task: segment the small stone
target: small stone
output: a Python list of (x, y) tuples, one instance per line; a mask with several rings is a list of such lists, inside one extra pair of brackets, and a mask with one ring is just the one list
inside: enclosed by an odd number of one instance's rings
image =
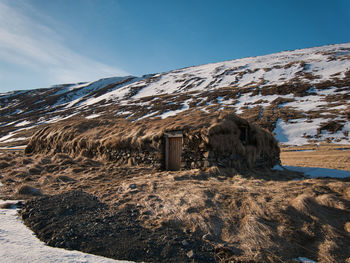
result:
[(208, 168), (210, 165), (209, 161), (205, 160), (203, 163), (203, 168)]
[(12, 203), (3, 203), (1, 204), (0, 205), (0, 209), (12, 209), (16, 208), (16, 205)]
[(0, 167), (1, 169), (9, 167), (11, 165), (7, 162), (3, 161), (1, 162), (0, 163)]
[(203, 240), (208, 241), (213, 241), (214, 240), (212, 235), (208, 234), (204, 234), (206, 235), (203, 235), (202, 239), (203, 237)]
[(47, 164), (51, 163), (51, 159), (47, 158), (42, 158), (40, 162), (42, 164)]
[(136, 188), (136, 184), (130, 184), (129, 187), (131, 189), (135, 189)]
[(70, 251), (71, 247), (70, 242), (68, 241), (66, 241), (65, 244), (65, 248), (69, 249)]
[(204, 149), (206, 145), (205, 144), (203, 141), (202, 143), (200, 143), (198, 147), (202, 149)]
[(59, 182), (75, 182), (75, 181), (74, 179), (64, 175), (59, 175), (61, 176), (57, 176), (56, 180)]
[(40, 175), (41, 173), (41, 169), (39, 169), (34, 167), (32, 168), (31, 168), (28, 170), (31, 175)]
[(135, 158), (131, 157), (129, 158), (128, 159), (128, 165), (131, 166), (135, 165), (135, 161), (136, 163)]
[(22, 163), (25, 165), (33, 163), (33, 160), (32, 159), (24, 159), (23, 158)]
[(184, 240), (181, 242), (183, 246), (188, 246), (189, 245), (188, 241)]
[(21, 201), (19, 201), (15, 204), (16, 208), (22, 208), (23, 206), (23, 202)]
[(84, 168), (73, 168), (72, 171), (74, 173), (79, 173), (85, 170)]
[(25, 185), (24, 185), (20, 187), (19, 187), (17, 191), (17, 194), (23, 195), (27, 195), (38, 196), (43, 194), (37, 189), (33, 187)]
[(194, 256), (195, 255), (193, 250), (190, 250), (190, 251), (186, 253), (187, 257), (189, 258), (193, 258)]

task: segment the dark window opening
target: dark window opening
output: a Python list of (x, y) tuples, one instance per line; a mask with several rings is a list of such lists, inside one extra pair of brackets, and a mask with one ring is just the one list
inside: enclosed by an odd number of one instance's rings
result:
[(244, 126), (240, 127), (240, 139), (241, 141), (245, 146), (248, 142), (248, 128), (247, 126)]

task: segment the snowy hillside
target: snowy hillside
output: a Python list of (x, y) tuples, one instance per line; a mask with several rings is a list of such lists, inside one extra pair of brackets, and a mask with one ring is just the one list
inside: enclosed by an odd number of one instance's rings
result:
[(135, 77), (131, 76), (102, 79), (95, 82), (53, 86), (49, 88), (24, 91), (18, 91), (0, 94), (0, 143), (23, 144), (36, 128), (40, 125), (80, 116), (87, 118), (108, 117), (124, 117), (133, 121), (142, 118), (165, 118), (186, 110), (190, 111), (195, 108), (205, 111), (214, 111), (229, 109), (241, 116), (275, 133), (279, 141), (286, 144), (302, 144), (325, 141), (337, 143), (349, 143), (350, 119), (350, 43), (283, 52), (264, 56), (246, 58), (174, 70), (169, 72)]

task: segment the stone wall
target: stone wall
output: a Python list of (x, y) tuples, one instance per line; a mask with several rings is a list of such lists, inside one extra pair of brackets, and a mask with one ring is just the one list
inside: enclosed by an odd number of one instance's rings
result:
[[(234, 168), (238, 171), (243, 171), (250, 168), (263, 167), (271, 167), (279, 162), (279, 155), (274, 159), (268, 156), (261, 155), (257, 157), (252, 167), (250, 166), (246, 157), (236, 154), (214, 151), (212, 150), (210, 145), (206, 143), (201, 139), (197, 140), (190, 136), (184, 134), (181, 168), (184, 169), (193, 169), (197, 168), (201, 169), (205, 169), (212, 166), (225, 167), (230, 167)], [(114, 161), (118, 164), (123, 165), (127, 164), (131, 166), (136, 165), (151, 165), (158, 169), (165, 169), (165, 140), (161, 143), (160, 150), (151, 149), (143, 150), (121, 149), (107, 150), (104, 154), (107, 160)]]
[(126, 164), (131, 166), (136, 165), (151, 165), (158, 169), (163, 169), (164, 167), (164, 153), (159, 151), (153, 150), (146, 150), (142, 151), (126, 149), (114, 149), (116, 150), (111, 150), (107, 152), (104, 154), (106, 158), (110, 161), (114, 161), (118, 164), (120, 165), (124, 165)]

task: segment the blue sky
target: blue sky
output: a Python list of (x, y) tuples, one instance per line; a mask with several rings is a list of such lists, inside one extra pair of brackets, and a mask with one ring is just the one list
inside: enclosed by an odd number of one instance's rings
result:
[(18, 89), (44, 88), (54, 84), (90, 81), (105, 77), (125, 75), (140, 75), (167, 71), (178, 68), (251, 56), (255, 56), (289, 50), (331, 44), (350, 42), (350, 1), (346, 0), (269, 0), (244, 0), (240, 1), (226, 0), (167, 0), (7, 0), (0, 0), (0, 92)]

